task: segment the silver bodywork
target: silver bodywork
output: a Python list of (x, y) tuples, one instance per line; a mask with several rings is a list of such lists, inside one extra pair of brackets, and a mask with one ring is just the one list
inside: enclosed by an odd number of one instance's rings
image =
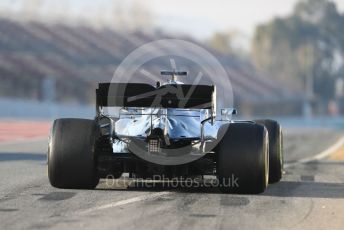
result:
[[(150, 155), (150, 140), (158, 142), (158, 151), (153, 155), (170, 156), (182, 154), (191, 156), (190, 161), (194, 158), (191, 157), (196, 155), (196, 159), (210, 151), (205, 147), (207, 143), (215, 143), (218, 138), (218, 131), (222, 124), (231, 122), (231, 115), (234, 109), (225, 109), (221, 110), (221, 114), (215, 119), (214, 109), (191, 109), (169, 108), (142, 108), (130, 107), (128, 108), (117, 108), (117, 116), (105, 116), (103, 117), (111, 120), (112, 144), (114, 154), (134, 152), (137, 156), (139, 152), (144, 152), (140, 157), (145, 158), (146, 155)], [(171, 80), (167, 84), (183, 84), (182, 82)], [(182, 142), (184, 148), (174, 148)], [(159, 135), (154, 134), (158, 130)], [(160, 149), (161, 143), (163, 143), (163, 147)], [(137, 145), (132, 148), (133, 143)]]
[[(167, 139), (167, 142), (171, 140), (175, 141), (188, 139), (194, 141), (194, 143), (200, 143), (202, 140), (201, 136), (202, 130), (201, 121), (205, 120), (208, 111), (204, 110), (173, 109), (156, 109), (150, 108), (146, 109), (142, 109), (131, 108), (131, 109), (122, 111), (120, 117), (115, 123), (115, 134), (118, 138), (113, 145), (114, 152), (127, 152), (125, 144), (132, 139), (146, 140), (150, 135), (154, 129), (159, 128), (164, 131), (164, 135)], [(213, 125), (209, 122), (206, 122), (203, 127), (204, 131), (204, 141), (215, 140), (217, 137), (217, 132), (223, 121), (216, 121)]]

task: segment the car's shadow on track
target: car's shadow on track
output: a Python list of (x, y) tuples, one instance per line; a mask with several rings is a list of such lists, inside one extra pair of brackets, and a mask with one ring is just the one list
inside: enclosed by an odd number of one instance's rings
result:
[(221, 191), (216, 187), (200, 187), (200, 185), (194, 186), (190, 186), (186, 187), (181, 185), (177, 186), (171, 186), (171, 185), (167, 183), (159, 182), (151, 183), (143, 181), (143, 184), (142, 182), (137, 184), (135, 183), (131, 183), (130, 185), (126, 186), (109, 186), (104, 184), (97, 187), (97, 190), (113, 190), (120, 191), (118, 190), (129, 191), (151, 192), (170, 191), (184, 193), (221, 193)]
[(277, 184), (270, 185), (268, 189), (262, 195), (266, 196), (289, 197), (299, 197), (320, 198), (344, 198), (344, 183), (336, 183), (314, 182), (310, 182), (288, 181), (282, 181)]
[[(282, 181), (278, 183), (270, 185), (265, 192), (258, 195), (263, 196), (288, 197), (323, 198), (344, 198), (344, 183), (333, 183), (311, 182), (287, 181)], [(181, 187), (183, 186), (173, 187), (160, 184), (154, 184), (156, 185), (142, 186), (130, 186), (126, 188), (97, 188), (100, 190), (113, 190), (136, 191), (146, 192), (159, 191), (171, 191), (181, 193), (194, 193), (217, 194), (224, 194), (216, 187)]]
[[(301, 180), (286, 180), (291, 178), (286, 178), (275, 184), (270, 184), (265, 192), (258, 195), (262, 196), (283, 197), (318, 198), (333, 198), (335, 199), (344, 198), (344, 183), (337, 183), (322, 181), (318, 181), (312, 177), (308, 178), (300, 175)], [(206, 187), (201, 183), (197, 183), (195, 186), (183, 184), (176, 186), (174, 184), (158, 182), (154, 183), (149, 183), (142, 181), (145, 183), (132, 183), (127, 186), (123, 184), (120, 186), (106, 186), (103, 181), (103, 185), (98, 187), (97, 189), (104, 190), (117, 190), (150, 192), (155, 191), (171, 191), (179, 193), (194, 193), (217, 194), (222, 194), (218, 187), (214, 186), (209, 186), (208, 182)], [(330, 167), (337, 166), (342, 167), (344, 163), (342, 162), (322, 162), (316, 164), (317, 167)], [(315, 165), (304, 165), (306, 167), (315, 167)], [(301, 177), (305, 177), (305, 181), (303, 181)]]
[[(338, 161), (326, 161), (316, 162), (317, 161), (306, 163), (287, 170), (300, 176), (301, 181), (289, 180), (283, 180), (278, 183), (270, 185), (263, 195), (267, 196), (286, 197), (298, 197), (321, 198), (344, 198), (344, 183), (338, 182), (328, 181), (323, 178), (336, 178), (336, 181), (342, 181), (343, 176), (335, 174), (336, 170), (332, 170), (335, 166), (340, 168), (344, 166), (344, 162)], [(320, 175), (321, 174), (323, 179), (321, 179), (316, 175)], [(302, 175), (302, 173), (306, 173), (306, 175)]]

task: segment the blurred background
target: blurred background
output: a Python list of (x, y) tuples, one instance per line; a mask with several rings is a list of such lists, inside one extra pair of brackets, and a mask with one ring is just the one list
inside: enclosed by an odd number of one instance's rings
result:
[(98, 82), (105, 82), (111, 79), (116, 68), (127, 55), (136, 48), (150, 41), (167, 38), (177, 38), (191, 41), (201, 46), (217, 57), (228, 73), (234, 90), (234, 101), (241, 117), (247, 118), (265, 116), (283, 119), (292, 119), (296, 122), (315, 121), (341, 122), (344, 109), (344, 0), (290, 0), (286, 1), (264, 0), (248, 1), (221, 0), (203, 1), (192, 0), (186, 1), (179, 0), (169, 1), (149, 0), (145, 1), (133, 0), (124, 1), (114, 0), (1, 0), (0, 5), (0, 119), (44, 119), (48, 120), (58, 117), (94, 117), (95, 88)]

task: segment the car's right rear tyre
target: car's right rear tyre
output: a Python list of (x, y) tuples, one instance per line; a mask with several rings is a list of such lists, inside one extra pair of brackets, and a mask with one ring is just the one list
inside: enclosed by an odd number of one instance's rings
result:
[(269, 161), (268, 150), (269, 146), (268, 141), (268, 133), (265, 127), (258, 124), (246, 122), (242, 122), (240, 123), (224, 124), (219, 130), (218, 138), (219, 137), (223, 136), (215, 150), (217, 155), (217, 173), (219, 181), (219, 188), (222, 192), (231, 193), (256, 194), (264, 192), (268, 184), (269, 168)]
[(48, 153), (48, 174), (51, 185), (58, 188), (71, 189), (90, 189), (95, 188), (99, 181), (96, 175), (95, 162), (95, 149), (96, 139), (99, 132), (95, 121), (83, 119), (58, 119), (54, 121), (49, 142)]

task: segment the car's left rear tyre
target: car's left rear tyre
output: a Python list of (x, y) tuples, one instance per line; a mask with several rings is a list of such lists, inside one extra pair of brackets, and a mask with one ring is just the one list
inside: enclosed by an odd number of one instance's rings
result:
[(96, 124), (93, 120), (79, 119), (58, 119), (54, 121), (49, 142), (48, 153), (48, 174), (51, 185), (58, 188), (69, 189), (91, 189), (96, 187), (99, 181), (96, 175), (95, 160), (95, 148), (97, 136), (100, 134)]
[(280, 181), (282, 177), (283, 173), (283, 136), (282, 129), (278, 122), (273, 120), (266, 119), (264, 120), (256, 120), (254, 121), (258, 124), (264, 125), (268, 131), (269, 137), (269, 183), (276, 183)]

